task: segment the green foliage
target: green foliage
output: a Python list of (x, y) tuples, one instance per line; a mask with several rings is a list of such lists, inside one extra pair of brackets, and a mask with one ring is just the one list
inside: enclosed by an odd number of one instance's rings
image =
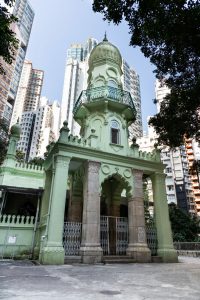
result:
[[(18, 41), (15, 36), (15, 34), (11, 29), (11, 24), (17, 21), (16, 17), (9, 13), (8, 9), (0, 4), (0, 55), (6, 63), (11, 64), (15, 57), (15, 53), (18, 45)], [(4, 0), (5, 4), (11, 7), (14, 3), (14, 0)], [(5, 72), (3, 68), (2, 63), (0, 63), (0, 74), (4, 74)]]
[(25, 159), (25, 153), (19, 150), (16, 150), (16, 160), (19, 162), (23, 162)]
[(176, 206), (176, 205), (172, 203), (170, 204), (169, 205), (169, 214), (172, 228), (173, 238), (174, 241), (187, 242), (193, 242), (198, 240), (198, 235), (200, 232), (200, 222), (196, 219), (198, 218), (188, 215)]
[(0, 163), (1, 165), (4, 160), (6, 155), (8, 143), (8, 134), (9, 128), (8, 124), (5, 119), (1, 118), (0, 119)]
[(161, 1), (155, 0), (151, 1), (143, 0), (139, 1), (135, 0), (116, 0), (112, 1), (106, 0), (93, 0), (93, 7), (94, 11), (103, 13), (106, 20), (119, 24), (123, 19), (128, 22), (131, 38), (129, 43), (133, 46), (139, 46), (144, 55), (156, 66), (155, 73), (157, 78), (163, 82), (170, 88), (171, 92), (167, 97), (161, 107), (160, 113), (150, 119), (150, 124), (154, 126), (157, 132), (160, 136), (158, 142), (173, 146), (178, 146), (182, 143), (183, 135), (190, 136), (196, 135), (197, 140), (200, 140), (200, 128), (199, 117), (197, 111), (200, 105), (200, 15), (200, 0), (169, 0)]
[(33, 159), (29, 161), (29, 163), (38, 165), (42, 166), (44, 162), (44, 159), (40, 157), (34, 157)]

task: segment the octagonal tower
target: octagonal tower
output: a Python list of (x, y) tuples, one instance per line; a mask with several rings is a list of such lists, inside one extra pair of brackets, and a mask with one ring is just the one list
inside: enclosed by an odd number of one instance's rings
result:
[(96, 148), (105, 151), (112, 152), (116, 152), (120, 151), (120, 154), (125, 154), (128, 146), (128, 126), (136, 120), (136, 111), (130, 93), (123, 90), (121, 78), (122, 74), (122, 57), (117, 47), (110, 43), (105, 35), (103, 41), (96, 46), (91, 53), (89, 60), (88, 81), (88, 88), (82, 92), (75, 104), (74, 109), (74, 119), (78, 122), (81, 127), (81, 136), (87, 139), (91, 137), (91, 145)]

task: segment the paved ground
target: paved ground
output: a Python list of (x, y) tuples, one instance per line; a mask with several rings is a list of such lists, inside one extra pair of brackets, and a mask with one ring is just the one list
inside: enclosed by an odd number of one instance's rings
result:
[(146, 299), (161, 300), (183, 299), (196, 300), (200, 300), (200, 258), (191, 258), (181, 257), (179, 264), (125, 264), (97, 265), (93, 266), (89, 265), (40, 266), (33, 265), (31, 262), (11, 261), (0, 261), (0, 299), (33, 300), (53, 299), (88, 300), (110, 300), (114, 299), (139, 300)]

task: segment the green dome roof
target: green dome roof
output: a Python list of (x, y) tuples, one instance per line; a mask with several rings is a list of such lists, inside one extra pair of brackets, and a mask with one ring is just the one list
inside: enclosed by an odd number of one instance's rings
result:
[(106, 59), (111, 60), (118, 64), (121, 68), (122, 61), (122, 58), (120, 53), (117, 47), (110, 43), (107, 39), (106, 34), (102, 42), (99, 43), (92, 51), (89, 58), (89, 67), (91, 67), (93, 63)]
[(20, 123), (18, 123), (14, 124), (11, 128), (11, 132), (10, 130), (11, 134), (11, 135), (20, 136), (21, 132), (21, 128), (19, 124)]

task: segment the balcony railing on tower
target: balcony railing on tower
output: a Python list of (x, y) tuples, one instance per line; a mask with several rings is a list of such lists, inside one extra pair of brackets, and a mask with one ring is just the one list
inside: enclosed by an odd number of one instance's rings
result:
[(135, 107), (131, 96), (130, 93), (121, 89), (116, 88), (109, 86), (100, 86), (102, 87), (90, 88), (92, 89), (83, 90), (80, 95), (74, 106), (73, 113), (75, 114), (78, 108), (83, 104), (101, 100), (102, 99), (106, 99), (123, 104), (124, 104), (130, 107), (134, 114), (135, 116), (136, 112)]

